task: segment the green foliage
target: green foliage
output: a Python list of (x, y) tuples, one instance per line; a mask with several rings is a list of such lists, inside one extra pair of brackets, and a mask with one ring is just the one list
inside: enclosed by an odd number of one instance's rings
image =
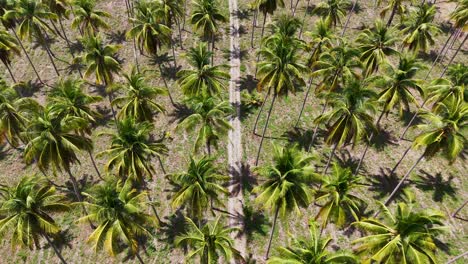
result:
[(318, 3), (312, 12), (324, 19), (327, 24), (334, 27), (341, 23), (342, 18), (346, 16), (346, 11), (351, 5), (351, 1), (345, 0), (327, 0)]
[(435, 6), (427, 3), (425, 3), (417, 7), (416, 11), (411, 12), (409, 18), (401, 24), (405, 27), (401, 32), (406, 35), (403, 40), (403, 44), (407, 47), (409, 51), (415, 52), (420, 51), (426, 52), (428, 48), (434, 45), (435, 41), (434, 36), (442, 31), (440, 29), (436, 24), (432, 22), (436, 13)]
[(215, 0), (198, 0), (193, 2), (192, 13), (190, 21), (194, 28), (194, 30), (200, 32), (202, 37), (207, 38), (214, 38), (215, 33), (218, 31), (220, 23), (227, 22), (227, 17), (223, 14), (219, 8), (219, 3)]
[(98, 33), (100, 29), (109, 29), (110, 27), (104, 20), (105, 18), (109, 18), (112, 16), (108, 13), (100, 10), (95, 10), (96, 4), (96, 0), (73, 0), (74, 12), (74, 18), (71, 25), (72, 29), (77, 29), (86, 36), (90, 37), (94, 36)]
[(20, 49), (17, 42), (15, 38), (8, 33), (8, 32), (4, 30), (0, 30), (0, 59), (6, 66), (10, 66), (11, 65), (11, 61), (14, 55), (20, 55)]

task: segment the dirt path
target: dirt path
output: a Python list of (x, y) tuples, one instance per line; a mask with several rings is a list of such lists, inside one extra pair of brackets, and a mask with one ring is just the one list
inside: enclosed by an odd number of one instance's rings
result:
[[(229, 99), (231, 104), (235, 110), (235, 114), (230, 119), (230, 124), (232, 128), (229, 132), (228, 153), (229, 171), (231, 179), (231, 183), (229, 188), (230, 194), (228, 201), (228, 211), (231, 216), (229, 221), (231, 226), (235, 226), (243, 230), (244, 223), (243, 202), (242, 183), (241, 179), (242, 153), (241, 137), (240, 110), (240, 56), (239, 33), (239, 22), (237, 14), (238, 12), (237, 0), (229, 0), (230, 24), (230, 74), (231, 78), (229, 86)], [(233, 234), (235, 243), (235, 248), (239, 250), (242, 256), (246, 258), (246, 250), (247, 242), (245, 232), (241, 232)]]

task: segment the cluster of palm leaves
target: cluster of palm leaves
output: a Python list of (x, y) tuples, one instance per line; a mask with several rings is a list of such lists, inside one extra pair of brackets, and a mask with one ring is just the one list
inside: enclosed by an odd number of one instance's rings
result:
[[(125, 0), (130, 28), (125, 35), (133, 44), (135, 62), (130, 71), (125, 71), (118, 57), (121, 46), (108, 43), (103, 32), (109, 29), (110, 14), (99, 9), (96, 0), (0, 0), (0, 19), (4, 28), (0, 32), (0, 58), (10, 75), (13, 85), (0, 80), (0, 133), (7, 143), (22, 154), (25, 162), (36, 166), (42, 175), (26, 175), (10, 187), (0, 186), (0, 235), (11, 235), (11, 246), (39, 247), (43, 237), (63, 263), (67, 263), (53, 239), (59, 239), (62, 231), (57, 214), (78, 207), (82, 215), (77, 222), (91, 225), (88, 241), (96, 251), (105, 250), (112, 256), (124, 252), (144, 263), (140, 254), (148, 239), (156, 236), (157, 228), (165, 224), (157, 209), (158, 202), (153, 190), (154, 180), (165, 177), (172, 184), (171, 207), (185, 214), (186, 232), (176, 237), (174, 245), (185, 249), (188, 262), (197, 257), (202, 264), (244, 260), (230, 235), (238, 229), (225, 226), (224, 199), (228, 194), (229, 178), (218, 160), (218, 149), (231, 128), (228, 118), (236, 113), (224, 96), (230, 76), (225, 65), (216, 60), (216, 39), (227, 19), (217, 0), (199, 0), (192, 3), (190, 21), (199, 41), (183, 53), (187, 64), (176, 73), (177, 92), (166, 81), (159, 55), (171, 48), (175, 69), (177, 65), (176, 45), (183, 49), (183, 30), (187, 8), (184, 0)], [(441, 30), (434, 20), (436, 7), (426, 2), (410, 8), (401, 0), (388, 0), (380, 15), (384, 17), (390, 12), (387, 22), (380, 20), (353, 39), (344, 37), (356, 4), (346, 0), (329, 0), (318, 3), (311, 13), (319, 17), (312, 30), (307, 32), (306, 11), (302, 19), (295, 17), (297, 5), (291, 1), (292, 15), (286, 13), (276, 16), (268, 27), (265, 20), (286, 4), (281, 0), (255, 0), (252, 5), (255, 26), (261, 10), (263, 22), (256, 63), (257, 93), (247, 95), (255, 107), (260, 106), (253, 130), (255, 135), (266, 102), (270, 100), (255, 162), (255, 172), (264, 179), (252, 192), (258, 207), (272, 212), (273, 222), (266, 254), (268, 260), (278, 219), (286, 220), (291, 214), (300, 215), (302, 210), (314, 204), (320, 208), (309, 224), (309, 238), (293, 237), (291, 243), (277, 249), (277, 253), (267, 263), (422, 263), (435, 263), (436, 238), (443, 229), (443, 214), (429, 210), (415, 210), (412, 194), (404, 190), (407, 201), (398, 203), (394, 213), (387, 207), (420, 161), (441, 154), (452, 163), (464, 151), (468, 112), (464, 88), (468, 81), (468, 66), (452, 63), (466, 40), (460, 45), (438, 79), (427, 79), (439, 58), (437, 57), (424, 80), (417, 78), (427, 68), (418, 58), (418, 52), (428, 52)], [(417, 115), (425, 120), (414, 129), (420, 132), (392, 170), (392, 174), (411, 149), (424, 148), (423, 152), (392, 192), (371, 217), (365, 199), (356, 193), (365, 180), (359, 175), (373, 138), (379, 132), (382, 119), (397, 109), (400, 116), (412, 108), (417, 109), (408, 129)], [(308, 97), (314, 96), (324, 105), (321, 112), (314, 120), (313, 134), (306, 153), (295, 146), (274, 146), (270, 158), (261, 163), (265, 136), (276, 101), (295, 93), (304, 87), (307, 91), (295, 127), (299, 127)], [(163, 161), (168, 152), (168, 131), (157, 136), (154, 121), (167, 113), (164, 96), (168, 96), (174, 108), (188, 110), (175, 129), (188, 132), (193, 143), (185, 170), (167, 174)], [(12, 65), (21, 52), (26, 57), (40, 84), (47, 88), (45, 100), (37, 100), (21, 95)], [(369, 235), (354, 240), (354, 251), (333, 251), (329, 247), (332, 240), (322, 234), (330, 223), (341, 229), (358, 228)], [(45, 51), (58, 78), (55, 82), (45, 80), (30, 57), (25, 41), (37, 43)], [(83, 154), (88, 155), (100, 182), (89, 188), (80, 184), (75, 172)], [(341, 165), (333, 159), (344, 146), (366, 145), (355, 170)], [(68, 74), (57, 66), (58, 58), (50, 43), (54, 37), (65, 41), (72, 57)], [(451, 15), (455, 30), (442, 49), (441, 54), (453, 36), (467, 28), (467, 0), (463, 0)], [(107, 124), (116, 129), (97, 135), (110, 140), (109, 147), (96, 154), (92, 130), (105, 118), (113, 119)], [(156, 59), (165, 88), (153, 85), (147, 69), (139, 65), (138, 56), (149, 56)], [(332, 148), (322, 167), (318, 156), (309, 152), (316, 142), (321, 127), (326, 129), (324, 143)], [(108, 100), (109, 113), (95, 106), (104, 100), (92, 94), (91, 89), (102, 89)], [(77, 53), (66, 27), (67, 20), (83, 50)], [(70, 189), (51, 177), (63, 173), (69, 178)], [(102, 170), (95, 160), (96, 156), (107, 160)], [(392, 26), (395, 16), (399, 15), (399, 23)], [(174, 99), (173, 94), (181, 94), (179, 103)], [(75, 72), (81, 77), (64, 77)], [(162, 173), (153, 165), (156, 160)], [(266, 28), (272, 32), (264, 37)], [(343, 22), (342, 32), (336, 31)], [(251, 40), (254, 47), (253, 26)]]

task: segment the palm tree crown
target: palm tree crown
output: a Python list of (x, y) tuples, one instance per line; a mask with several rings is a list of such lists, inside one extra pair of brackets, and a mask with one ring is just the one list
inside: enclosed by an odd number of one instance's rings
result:
[(71, 27), (79, 30), (82, 35), (93, 36), (98, 33), (100, 28), (104, 29), (108, 29), (109, 25), (105, 22), (104, 18), (108, 18), (112, 16), (109, 13), (95, 9), (96, 5), (96, 0), (73, 0), (74, 10), (74, 18), (72, 22)]
[(404, 45), (411, 51), (415, 52), (421, 50), (425, 52), (430, 47), (435, 44), (434, 35), (441, 31), (439, 27), (434, 23), (432, 22), (436, 13), (435, 5), (425, 3), (417, 7), (417, 11), (413, 11), (408, 19), (402, 23), (405, 27), (401, 33), (406, 34), (403, 40)]

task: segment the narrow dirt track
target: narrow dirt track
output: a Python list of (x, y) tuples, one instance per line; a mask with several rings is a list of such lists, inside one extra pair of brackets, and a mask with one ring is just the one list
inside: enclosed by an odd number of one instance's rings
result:
[(235, 110), (235, 114), (231, 115), (230, 122), (232, 128), (229, 132), (228, 152), (229, 172), (231, 179), (231, 183), (229, 188), (230, 194), (228, 201), (228, 211), (230, 215), (229, 222), (230, 226), (236, 227), (240, 228), (241, 232), (236, 232), (233, 236), (236, 250), (237, 248), (243, 257), (246, 257), (246, 247), (247, 245), (246, 236), (243, 231), (244, 223), (242, 181), (240, 180), (242, 175), (242, 154), (241, 133), (240, 112), (240, 56), (239, 33), (238, 7), (237, 0), (229, 0), (230, 24), (230, 70), (229, 99), (232, 106)]

